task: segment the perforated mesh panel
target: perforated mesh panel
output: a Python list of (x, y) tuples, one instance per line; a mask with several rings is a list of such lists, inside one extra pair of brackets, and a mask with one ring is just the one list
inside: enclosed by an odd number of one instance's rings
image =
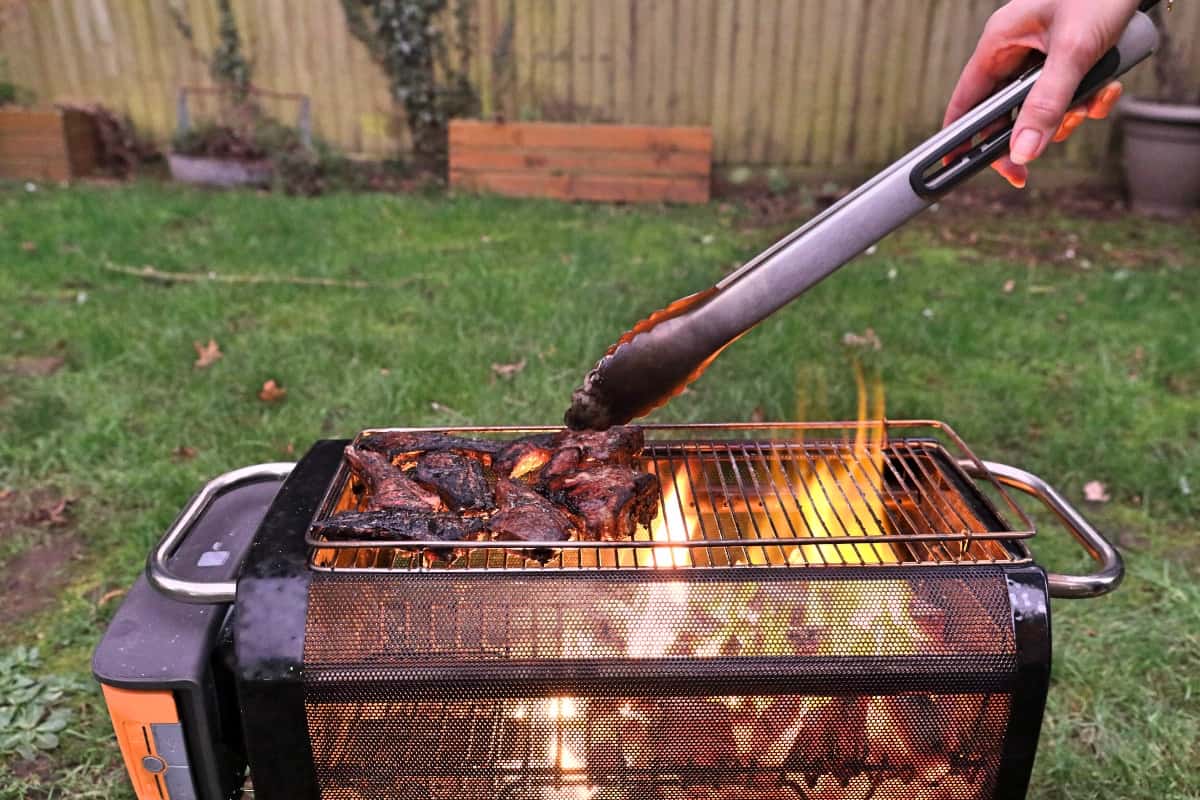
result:
[(765, 798), (788, 797), (963, 798), (988, 796), (994, 783), (1007, 723), (1016, 658), (1006, 584), (999, 568), (677, 571), (569, 575), (315, 575), (310, 588), (304, 671), (307, 720), (318, 780), (325, 798)]
[(442, 798), (626, 798), (630, 800), (677, 798), (876, 798), (880, 800), (988, 797), (993, 790), (1010, 703), (1005, 694), (919, 694), (844, 697), (805, 695), (678, 697), (615, 696), (482, 698), (441, 693), (395, 702), (364, 703), (344, 700), (336, 689), (318, 689), (309, 707), (310, 730), (323, 798), (343, 800)]

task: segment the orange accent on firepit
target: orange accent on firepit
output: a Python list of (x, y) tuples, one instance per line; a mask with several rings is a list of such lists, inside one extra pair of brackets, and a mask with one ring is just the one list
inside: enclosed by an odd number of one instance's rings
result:
[(142, 760), (147, 757), (157, 757), (151, 724), (176, 724), (180, 722), (174, 696), (170, 691), (150, 691), (122, 689), (102, 684), (101, 688), (107, 705), (124, 762), (138, 800), (170, 800), (166, 785), (161, 776), (146, 769)]

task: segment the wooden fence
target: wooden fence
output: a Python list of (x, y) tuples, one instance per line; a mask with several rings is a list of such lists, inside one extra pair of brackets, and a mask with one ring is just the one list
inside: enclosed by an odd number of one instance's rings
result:
[[(989, 14), (999, 4), (993, 0), (453, 0), (471, 4), (472, 79), (480, 93), (485, 117), (712, 126), (717, 163), (861, 168), (886, 162), (938, 127), (946, 99)], [(99, 101), (130, 114), (136, 123), (163, 140), (175, 127), (176, 87), (209, 82), (198, 52), (210, 52), (217, 27), (213, 0), (177, 0), (195, 31), (194, 48), (178, 34), (168, 12), (169, 0), (1, 0), (0, 44), (8, 77), (46, 101)], [(347, 29), (339, 0), (234, 0), (234, 8), (261, 87), (311, 95), (315, 134), (350, 152), (380, 155), (404, 151), (408, 142), (382, 73)], [(1189, 57), (1193, 76), (1200, 72), (1200, 1), (1179, 0), (1168, 21)], [(1077, 166), (1096, 162), (1109, 142), (1107, 126), (1091, 125), (1062, 150), (1061, 158)], [(1141, 67), (1129, 83), (1135, 88), (1153, 85), (1149, 65)], [(295, 119), (296, 109), (281, 105), (271, 110), (285, 120)]]

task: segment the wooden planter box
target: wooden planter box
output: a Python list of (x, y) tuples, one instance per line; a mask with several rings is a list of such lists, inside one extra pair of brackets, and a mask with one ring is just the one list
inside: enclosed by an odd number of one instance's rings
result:
[(703, 203), (709, 201), (712, 152), (712, 136), (710, 128), (542, 123), (494, 123), (466, 120), (452, 120), (449, 132), (449, 163), (451, 187), (515, 196), (598, 201)]
[(95, 168), (98, 156), (98, 141), (94, 120), (86, 113), (76, 110), (52, 109), (48, 110), (0, 109), (0, 178), (66, 181), (90, 174)]

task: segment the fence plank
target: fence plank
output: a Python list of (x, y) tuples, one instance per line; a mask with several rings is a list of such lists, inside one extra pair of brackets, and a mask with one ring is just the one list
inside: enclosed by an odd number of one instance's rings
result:
[(780, 113), (776, 82), (779, 78), (777, 70), (778, 58), (776, 50), (780, 5), (778, 0), (760, 0), (757, 10), (751, 73), (746, 76), (747, 87), (753, 99), (753, 127), (750, 134), (749, 162), (760, 164), (767, 163), (771, 147), (771, 133), (773, 120), (776, 114)]
[(747, 164), (751, 159), (750, 139), (758, 122), (752, 94), (754, 36), (758, 20), (756, 0), (737, 0), (737, 14), (734, 21), (733, 40), (732, 91), (729, 123), (731, 160)]
[(798, 0), (783, 0), (776, 7), (775, 12), (777, 16), (772, 25), (775, 33), (774, 55), (767, 68), (771, 70), (772, 80), (761, 79), (772, 94), (769, 100), (773, 105), (770, 128), (765, 131), (768, 144), (763, 160), (767, 163), (786, 163), (792, 146), (790, 126), (792, 121), (792, 108), (796, 101), (797, 67), (796, 67), (798, 28), (800, 17)]
[(613, 34), (613, 16), (606, 4), (589, 3), (591, 10), (590, 23), (592, 27), (592, 59), (591, 66), (592, 106), (591, 119), (597, 121), (610, 121), (615, 118), (614, 107), (614, 70), (615, 46)]
[[(170, 136), (176, 129), (175, 105), (178, 86), (181, 82), (177, 66), (170, 57), (172, 52), (179, 52), (182, 58), (189, 58), (188, 50), (180, 41), (180, 35), (169, 18), (163, 5), (157, 0), (149, 0), (147, 5), (151, 36), (149, 44), (151, 54), (157, 54), (158, 71), (144, 89), (154, 122), (154, 130), (162, 135)], [(171, 42), (171, 49), (163, 48), (162, 42)], [(204, 70), (203, 65), (197, 65), (198, 70)]]
[(687, 124), (690, 117), (692, 83), (691, 72), (700, 66), (700, 62), (708, 56), (704, 53), (698, 53), (686, 44), (692, 40), (692, 23), (695, 12), (682, 7), (679, 0), (673, 0), (671, 15), (672, 24), (668, 33), (669, 46), (671, 55), (672, 93), (668, 102), (669, 110), (669, 118), (672, 122)]
[(657, 122), (653, 107), (654, 91), (654, 69), (652, 36), (653, 28), (653, 5), (645, 0), (631, 0), (629, 33), (632, 45), (632, 70), (631, 77), (633, 104), (630, 109), (630, 113), (639, 115), (639, 121), (650, 123)]
[(652, 0), (653, 18), (651, 49), (653, 56), (653, 122), (662, 125), (668, 124), (674, 119), (673, 110), (676, 105), (673, 64), (674, 52), (673, 39), (674, 12), (672, 0)]
[(714, 134), (714, 159), (719, 162), (730, 162), (732, 153), (731, 143), (733, 127), (731, 123), (732, 81), (734, 27), (736, 18), (736, 10), (733, 0), (719, 0), (717, 7), (715, 46), (713, 52), (714, 71), (713, 92), (711, 117)]
[(571, 117), (581, 122), (591, 121), (591, 57), (592, 39), (589, 27), (589, 0), (568, 0), (568, 11), (571, 33), (567, 56), (570, 65), (571, 87)]
[(691, 125), (706, 124), (710, 119), (714, 76), (717, 59), (715, 53), (715, 21), (716, 11), (713, 4), (717, 0), (694, 0), (688, 5), (693, 6), (691, 38), (682, 30), (677, 39), (677, 46), (688, 48), (693, 53), (688, 79), (692, 83), (688, 89), (688, 103), (687, 116), (681, 122)]
[(834, 145), (833, 140), (837, 98), (836, 94), (838, 69), (837, 58), (840, 47), (840, 36), (844, 29), (840, 9), (824, 8), (821, 16), (820, 37), (818, 48), (819, 57), (816, 66), (817, 90), (814, 96), (812, 149), (809, 158), (813, 163), (832, 164)]
[(558, 117), (569, 116), (573, 103), (572, 88), (573, 90), (571, 48), (572, 0), (554, 0), (552, 67), (553, 91), (552, 102)]
[(863, 48), (860, 58), (862, 64), (854, 117), (854, 138), (846, 154), (848, 161), (862, 160), (872, 164), (886, 162), (886, 150), (881, 154), (881, 142), (886, 141), (890, 127), (894, 122), (894, 112), (890, 109), (891, 100), (888, 96), (888, 73), (898, 37), (887, 29), (884, 15), (886, 0), (867, 0), (862, 24)]

